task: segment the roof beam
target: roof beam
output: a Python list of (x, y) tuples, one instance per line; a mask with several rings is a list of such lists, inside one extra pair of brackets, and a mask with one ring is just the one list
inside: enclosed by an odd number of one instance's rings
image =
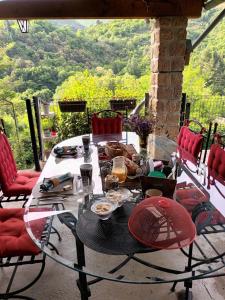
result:
[(46, 0), (0, 0), (0, 19), (34, 19), (57, 18), (78, 18), (76, 19), (95, 18), (101, 19), (108, 18), (145, 18), (169, 16), (199, 17), (201, 14), (203, 2), (202, 0), (122, 0)]

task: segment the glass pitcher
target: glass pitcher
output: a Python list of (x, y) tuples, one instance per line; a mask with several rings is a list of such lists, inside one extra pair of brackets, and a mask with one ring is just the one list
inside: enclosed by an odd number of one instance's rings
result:
[(125, 162), (125, 157), (121, 156), (116, 156), (118, 157), (113, 158), (113, 162), (112, 175), (114, 175), (118, 177), (119, 181), (119, 183), (121, 183), (125, 182), (127, 175), (127, 170)]

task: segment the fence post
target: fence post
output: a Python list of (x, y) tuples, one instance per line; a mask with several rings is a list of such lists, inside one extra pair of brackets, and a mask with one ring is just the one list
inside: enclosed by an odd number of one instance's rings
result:
[(185, 114), (185, 120), (189, 120), (190, 118), (190, 109), (191, 103), (187, 102), (189, 103), (186, 103)]
[(5, 124), (4, 126), (4, 120), (2, 119), (0, 119), (0, 130), (2, 130), (6, 136)]
[(36, 171), (40, 171), (41, 170), (39, 162), (38, 150), (37, 148), (35, 132), (34, 124), (32, 112), (32, 108), (30, 99), (26, 99), (26, 106), (28, 118), (30, 131), (32, 146), (33, 153), (34, 157), (35, 169)]
[(41, 128), (40, 113), (40, 103), (38, 98), (34, 96), (33, 99), (33, 103), (34, 107), (35, 117), (37, 129), (38, 140), (40, 149), (40, 159), (43, 160), (43, 144), (41, 132)]
[(180, 128), (183, 126), (185, 117), (185, 113), (186, 99), (186, 93), (182, 93), (181, 105), (180, 114)]
[(145, 93), (145, 116), (147, 116), (149, 109), (149, 102), (150, 98), (149, 93)]

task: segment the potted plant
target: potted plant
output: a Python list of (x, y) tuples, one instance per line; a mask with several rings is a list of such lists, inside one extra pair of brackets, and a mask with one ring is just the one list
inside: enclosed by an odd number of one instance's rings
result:
[(48, 100), (44, 99), (41, 99), (42, 108), (43, 108), (44, 115), (49, 115), (49, 110), (50, 104), (52, 101), (52, 99), (46, 99)]
[(86, 101), (82, 100), (74, 100), (70, 99), (72, 100), (58, 101), (59, 107), (61, 111), (62, 112), (85, 112), (86, 108)]
[(44, 151), (45, 159), (47, 160), (51, 152), (54, 145), (55, 145), (55, 141), (51, 140), (49, 140), (45, 142)]
[(42, 122), (42, 127), (44, 135), (44, 137), (49, 137), (51, 136), (52, 120), (48, 119), (45, 118)]
[(112, 110), (115, 110), (122, 111), (134, 109), (136, 106), (136, 99), (111, 99), (110, 102), (110, 106)]

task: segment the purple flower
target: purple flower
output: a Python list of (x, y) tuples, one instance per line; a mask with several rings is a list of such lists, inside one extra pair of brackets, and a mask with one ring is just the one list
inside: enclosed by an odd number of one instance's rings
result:
[(155, 123), (155, 121), (153, 118), (152, 120), (141, 117), (139, 115), (135, 114), (136, 115), (133, 115), (128, 119), (125, 121), (125, 123), (130, 129), (131, 130), (137, 133), (139, 136), (144, 137), (148, 136), (149, 134), (153, 132), (154, 127)]

